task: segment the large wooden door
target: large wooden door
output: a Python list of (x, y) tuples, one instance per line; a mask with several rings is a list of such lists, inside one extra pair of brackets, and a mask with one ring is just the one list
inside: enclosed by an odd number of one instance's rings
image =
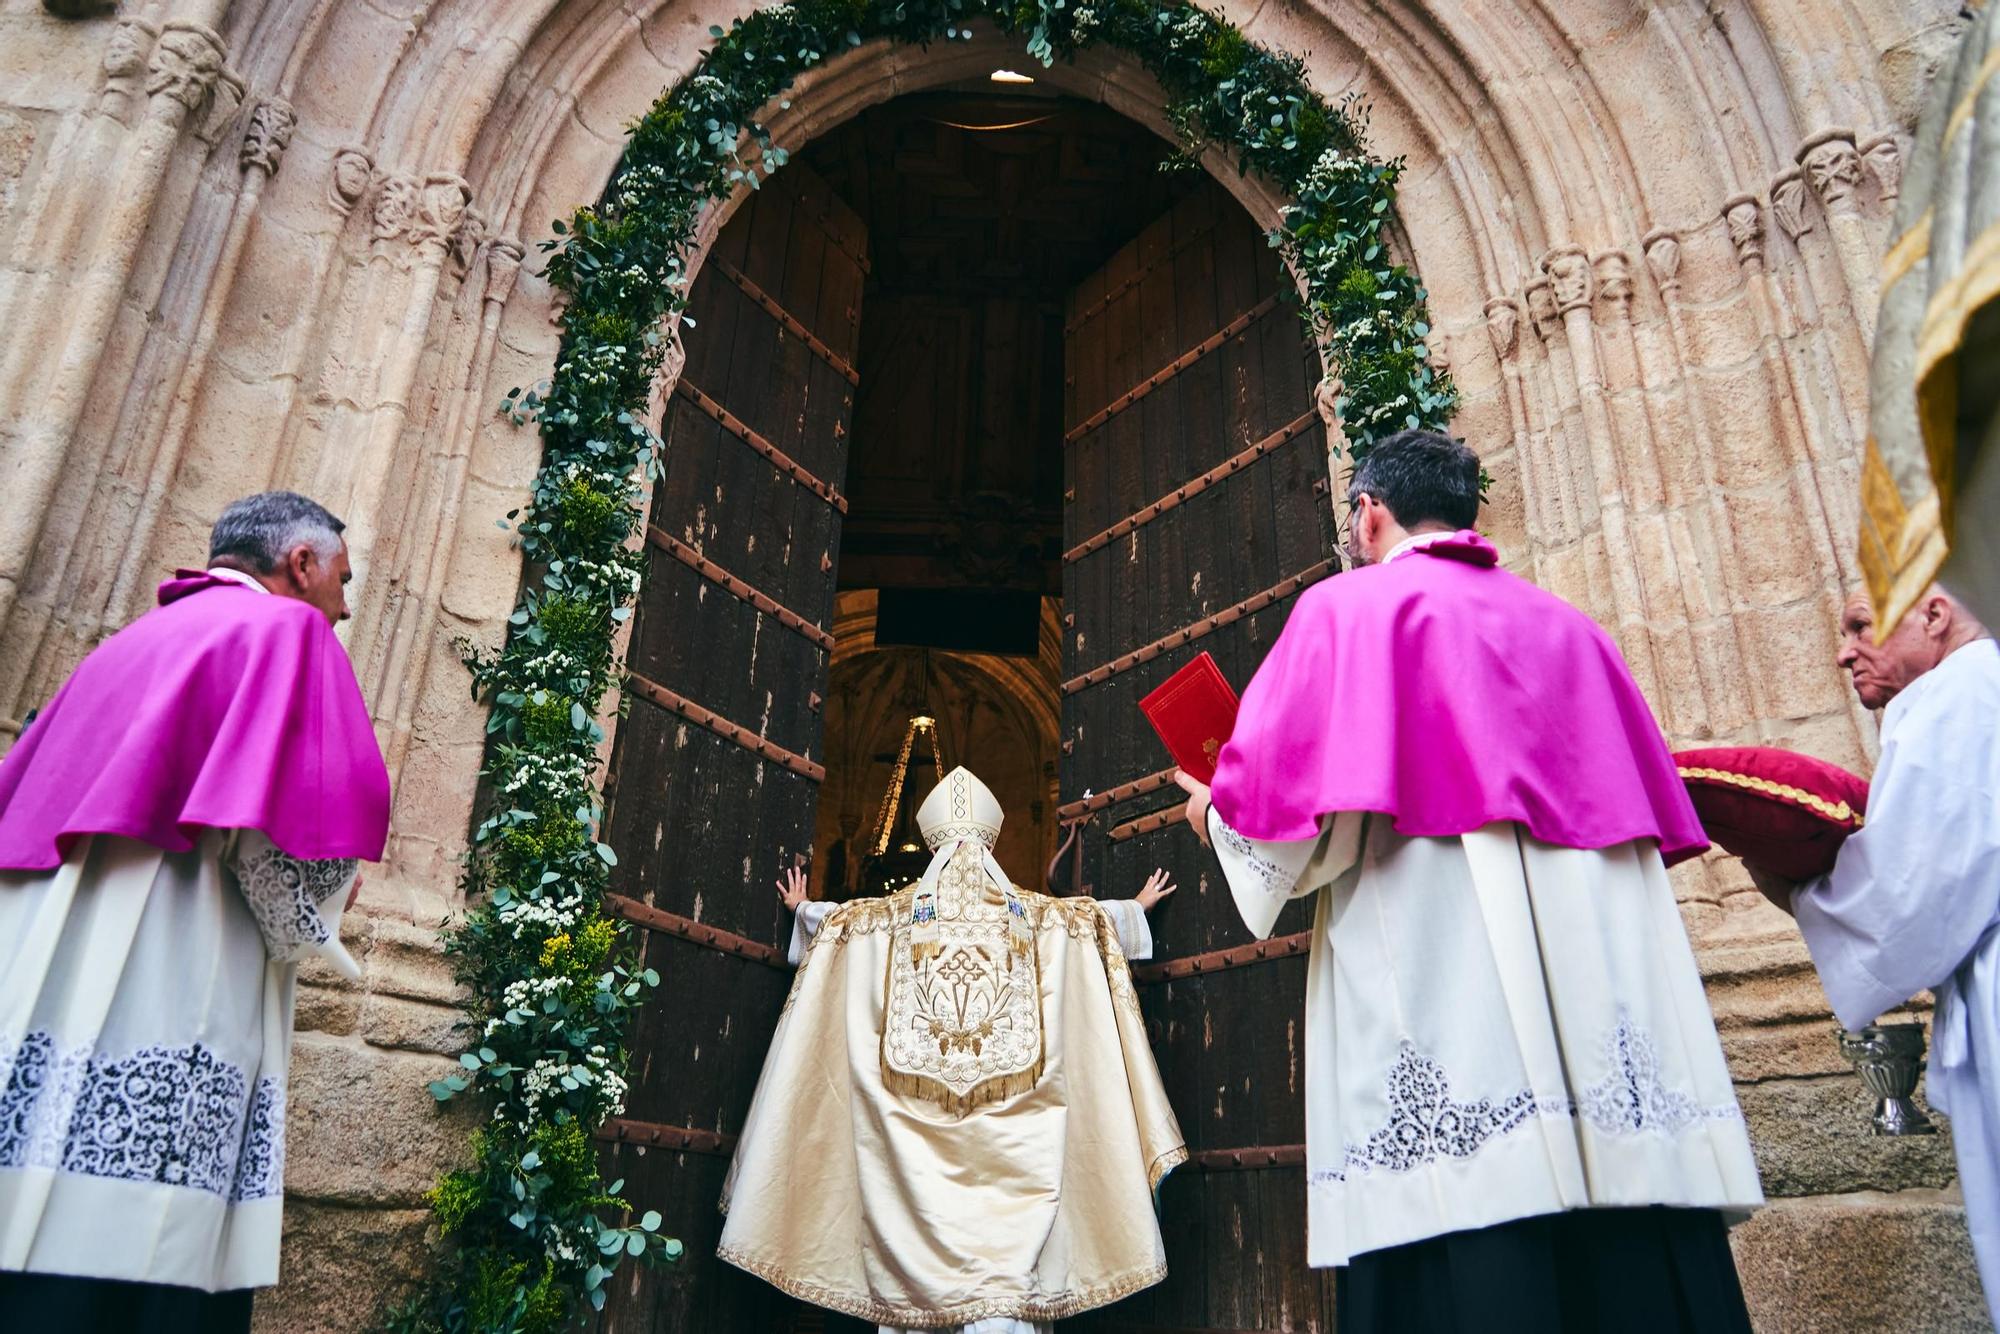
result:
[(1212, 185), (1187, 197), (1075, 291), (1068, 311), (1062, 796), (1067, 819), (1088, 812), (1083, 879), (1099, 897), (1130, 897), (1155, 865), (1171, 868), (1182, 888), (1155, 912), (1156, 962), (1140, 969), (1142, 1004), (1169, 1094), (1194, 1156), (1165, 1186), (1162, 1197), (1170, 1276), (1164, 1285), (1074, 1325), (1080, 1329), (1276, 1331), (1330, 1328), (1330, 1279), (1305, 1268), (1302, 1095), (1303, 951), (1304, 905), (1289, 909), (1271, 946), (1252, 948), (1212, 861), (1181, 823), (1167, 755), (1137, 707), (1142, 695), (1205, 649), (1240, 691), (1280, 630), (1298, 591), (1336, 570), (1324, 427), (1312, 407), (1317, 365), (1275, 255), (1234, 202)]
[(663, 979), (629, 1036), (633, 1059), (625, 1118), (606, 1126), (606, 1170), (641, 1207), (658, 1208), (687, 1250), (676, 1268), (621, 1272), (602, 1324), (610, 1332), (719, 1334), (792, 1328), (796, 1304), (715, 1259), (719, 1189), (791, 977), (782, 955), (792, 922), (770, 886), (782, 868), (810, 852), (821, 769), (821, 721), (853, 395), (867, 237), (859, 218), (805, 167), (793, 165), (768, 184), (721, 233), (691, 293), (686, 364), (663, 420), (664, 468), (649, 521), (647, 574), (628, 657), (627, 713), (618, 730), (611, 772), (607, 839), (617, 854), (613, 908), (642, 928), (646, 961)]

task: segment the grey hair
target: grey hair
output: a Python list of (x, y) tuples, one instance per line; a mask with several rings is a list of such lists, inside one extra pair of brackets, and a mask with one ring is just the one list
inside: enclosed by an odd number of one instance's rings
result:
[(209, 565), (246, 566), (249, 573), (268, 574), (279, 568), (289, 551), (302, 544), (311, 546), (323, 559), (330, 559), (341, 549), (345, 524), (320, 504), (290, 491), (269, 491), (238, 500), (225, 509), (212, 529)]

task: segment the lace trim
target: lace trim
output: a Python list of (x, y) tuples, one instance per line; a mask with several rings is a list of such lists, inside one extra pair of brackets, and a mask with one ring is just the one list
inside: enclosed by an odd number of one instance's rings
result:
[(1454, 1101), (1445, 1067), (1405, 1040), (1386, 1078), (1389, 1112), (1386, 1123), (1361, 1143), (1347, 1145), (1339, 1166), (1310, 1172), (1310, 1184), (1345, 1183), (1350, 1176), (1382, 1171), (1401, 1174), (1445, 1159), (1463, 1160), (1538, 1117), (1560, 1116), (1581, 1119), (1603, 1134), (1617, 1136), (1649, 1134), (1671, 1137), (1698, 1123), (1742, 1118), (1737, 1102), (1707, 1105), (1665, 1083), (1656, 1044), (1645, 1027), (1634, 1024), (1622, 1005), (1600, 1048), (1609, 1072), (1584, 1089), (1580, 1099), (1538, 1097), (1531, 1089), (1522, 1089), (1500, 1100)]
[(359, 864), (355, 859), (306, 860), (294, 858), (274, 846), (267, 846), (236, 861), (237, 879), (273, 961), (288, 962), (329, 941), (331, 934), (320, 907), (350, 882)]
[(1251, 840), (1234, 829), (1218, 815), (1214, 822), (1217, 838), (1237, 857), (1242, 860), (1257, 880), (1259, 888), (1266, 894), (1288, 896), (1297, 877), (1287, 873), (1284, 868), (1261, 853)]
[(1058, 1321), (1110, 1304), (1163, 1281), (1168, 1271), (1164, 1263), (1136, 1270), (1097, 1286), (1051, 1299), (1036, 1299), (1024, 1296), (988, 1298), (942, 1309), (897, 1306), (849, 1290), (832, 1288), (793, 1276), (782, 1269), (729, 1246), (718, 1246), (716, 1254), (721, 1259), (769, 1283), (795, 1298), (879, 1325), (916, 1329), (947, 1329), (987, 1319), (1015, 1319), (1033, 1322)]
[(282, 1194), (286, 1094), (277, 1079), (259, 1079), (253, 1094), (243, 1070), (202, 1044), (148, 1046), (113, 1059), (85, 1047), (62, 1049), (45, 1030), (0, 1044), (0, 1168), (46, 1168), (81, 1175), (197, 1189), (238, 1202)]

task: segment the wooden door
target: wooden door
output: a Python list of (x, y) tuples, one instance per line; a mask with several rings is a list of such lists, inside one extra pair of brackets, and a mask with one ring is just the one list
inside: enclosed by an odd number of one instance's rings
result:
[[(1312, 407), (1318, 368), (1277, 257), (1234, 202), (1212, 185), (1186, 197), (1074, 292), (1067, 317), (1062, 814), (1090, 813), (1083, 877), (1098, 897), (1130, 897), (1155, 865), (1171, 869), (1181, 889), (1155, 912), (1156, 962), (1138, 970), (1149, 1030), (1171, 1100), (1195, 1157), (1166, 1183), (1162, 1199), (1170, 1275), (1165, 1284), (1072, 1327), (1148, 1331), (1330, 1329), (1330, 1278), (1306, 1269), (1301, 1066), (1305, 962), (1302, 937), (1258, 950), (1231, 950), (1250, 942), (1218, 871), (1183, 823), (1166, 753), (1137, 708), (1140, 697), (1204, 649), (1240, 691), (1275, 639), (1299, 590), (1336, 570), (1324, 427)], [(1303, 904), (1288, 909), (1277, 936), (1306, 930)]]
[(664, 467), (650, 517), (647, 572), (628, 657), (627, 713), (618, 730), (611, 771), (607, 838), (617, 855), (613, 908), (641, 927), (646, 960), (663, 979), (630, 1034), (633, 1059), (625, 1117), (606, 1127), (606, 1171), (640, 1207), (658, 1208), (687, 1251), (675, 1268), (622, 1271), (601, 1325), (606, 1331), (716, 1333), (791, 1328), (796, 1304), (715, 1259), (719, 1190), (791, 977), (783, 957), (792, 922), (771, 887), (782, 868), (810, 852), (821, 769), (821, 719), (853, 397), (867, 237), (859, 218), (805, 167), (793, 165), (756, 193), (720, 235), (691, 293), (686, 364), (663, 421)]

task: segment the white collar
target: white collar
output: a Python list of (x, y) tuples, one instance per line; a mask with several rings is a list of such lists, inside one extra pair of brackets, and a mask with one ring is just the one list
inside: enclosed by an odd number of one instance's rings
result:
[(214, 567), (204, 571), (209, 576), (240, 584), (261, 593), (269, 595), (271, 591), (252, 576), (234, 569), (223, 567)]
[(1405, 539), (1389, 552), (1379, 563), (1385, 565), (1404, 555), (1424, 548), (1455, 535), (1453, 531), (1441, 530), (1411, 536)]

